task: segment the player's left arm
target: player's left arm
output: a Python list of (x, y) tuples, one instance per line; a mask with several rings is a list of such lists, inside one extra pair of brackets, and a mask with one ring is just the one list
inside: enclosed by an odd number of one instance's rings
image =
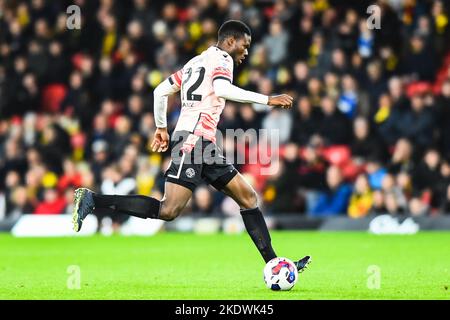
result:
[(242, 89), (232, 84), (233, 80), (233, 70), (234, 66), (232, 58), (228, 55), (221, 54), (212, 62), (214, 67), (212, 74), (213, 88), (216, 96), (229, 100), (244, 103), (254, 103), (263, 104), (275, 107), (289, 108), (292, 106), (293, 98), (285, 94), (273, 96), (268, 96), (254, 92)]
[(286, 108), (290, 108), (292, 105), (293, 99), (291, 96), (284, 94), (272, 96), (268, 96), (254, 92), (242, 89), (234, 85), (228, 80), (223, 78), (213, 80), (213, 85), (215, 94), (219, 97), (238, 102), (247, 103), (256, 103), (263, 104), (276, 107)]
[(169, 145), (169, 135), (167, 129), (167, 112), (168, 96), (176, 93), (180, 91), (181, 85), (182, 70), (179, 70), (166, 79), (157, 86), (154, 90), (154, 113), (155, 123), (157, 128), (152, 142), (150, 147), (152, 151), (163, 152), (167, 150)]

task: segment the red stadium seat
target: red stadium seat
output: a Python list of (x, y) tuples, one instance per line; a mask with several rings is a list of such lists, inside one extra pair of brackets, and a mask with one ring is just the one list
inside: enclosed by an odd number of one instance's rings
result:
[(431, 91), (432, 90), (432, 86), (430, 83), (423, 81), (419, 81), (421, 82), (414, 82), (407, 86), (406, 90), (408, 98), (409, 97), (411, 97), (417, 94), (421, 94), (421, 95)]
[(351, 161), (349, 163), (345, 164), (342, 168), (342, 172), (343, 176), (347, 181), (351, 181), (353, 182), (360, 173), (364, 172), (364, 166), (358, 165)]
[(50, 84), (43, 88), (42, 93), (42, 110), (45, 111), (54, 113), (60, 111), (60, 106), (67, 93), (67, 89), (65, 85), (61, 84)]
[(351, 159), (351, 152), (349, 147), (345, 145), (333, 145), (335, 146), (325, 147), (322, 153), (326, 160), (330, 162), (331, 164), (336, 165), (341, 167), (342, 166), (348, 163)]

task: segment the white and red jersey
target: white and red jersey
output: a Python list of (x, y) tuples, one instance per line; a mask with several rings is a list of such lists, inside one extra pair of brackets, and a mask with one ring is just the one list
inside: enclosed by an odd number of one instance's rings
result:
[(183, 68), (169, 77), (170, 83), (181, 87), (181, 113), (174, 131), (179, 131), (186, 130), (211, 141), (215, 142), (215, 135), (220, 116), (225, 106), (225, 98), (216, 97), (213, 86), (213, 81), (218, 78), (229, 80), (232, 84), (233, 76), (233, 60), (228, 53), (214, 46), (212, 46), (185, 64)]

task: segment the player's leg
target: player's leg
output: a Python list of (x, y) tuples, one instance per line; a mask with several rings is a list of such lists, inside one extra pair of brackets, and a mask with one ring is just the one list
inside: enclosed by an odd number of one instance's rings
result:
[(163, 199), (161, 200), (161, 204), (158, 218), (166, 221), (170, 221), (174, 219), (179, 216), (179, 215), (186, 206), (188, 202), (192, 196), (192, 190), (186, 187), (179, 184), (173, 183), (166, 181), (165, 186), (165, 193)]
[(123, 213), (145, 219), (149, 218), (154, 219), (159, 219), (169, 221), (177, 217), (181, 211), (186, 205), (192, 194), (191, 190), (181, 185), (169, 182), (165, 182), (165, 191), (163, 199), (161, 201), (151, 197), (140, 195), (131, 195), (127, 196), (113, 195), (107, 195), (93, 194), (95, 208), (112, 208), (117, 212)]
[[(266, 263), (277, 256), (276, 255), (272, 247), (270, 234), (261, 211), (258, 206), (256, 192), (248, 182), (244, 179), (242, 175), (238, 173), (235, 177), (228, 182), (221, 190), (237, 202), (241, 209), (241, 213), (246, 229), (259, 251), (261, 255)], [(299, 272), (304, 271), (311, 261), (311, 256), (306, 256), (295, 262), (296, 265)]]
[[(171, 142), (171, 162), (164, 175), (166, 179), (164, 198), (160, 201), (154, 198), (141, 195), (131, 195), (127, 196), (113, 195), (103, 195), (97, 194), (86, 188), (80, 188), (75, 191), (75, 203), (73, 217), (74, 230), (79, 231), (81, 227), (83, 219), (95, 209), (106, 210), (110, 210), (134, 216), (145, 219), (148, 218), (169, 221), (177, 217), (185, 207), (200, 179), (201, 165), (196, 165), (190, 158), (195, 154), (181, 152), (179, 148), (189, 136), (189, 132), (181, 132), (175, 136)], [(190, 171), (194, 172), (194, 176), (190, 176)], [(196, 170), (200, 173), (195, 175)]]
[(79, 231), (85, 217), (96, 209), (102, 210), (107, 209), (111, 210), (116, 213), (120, 213), (143, 218), (160, 219), (168, 221), (172, 220), (177, 217), (185, 206), (192, 195), (192, 191), (184, 186), (166, 181), (165, 186), (165, 193), (163, 199), (160, 201), (154, 198), (141, 195), (105, 195), (97, 194), (90, 190), (85, 188), (80, 188), (75, 191), (75, 204), (73, 218), (74, 230)]
[(263, 216), (258, 206), (256, 193), (252, 186), (248, 183), (240, 173), (237, 173), (222, 189), (222, 191), (236, 201), (240, 207), (240, 211), (247, 231), (266, 263), (277, 256), (273, 249), (271, 243), (271, 238)]
[(257, 195), (254, 189), (234, 167), (233, 165), (227, 162), (221, 149), (215, 144), (211, 144), (207, 147), (214, 147), (208, 159), (209, 164), (205, 164), (203, 168), (203, 173), (207, 181), (218, 190), (221, 191), (236, 201), (240, 207), (240, 211), (247, 231), (266, 263), (277, 256), (272, 248), (270, 235), (264, 219), (257, 202)]

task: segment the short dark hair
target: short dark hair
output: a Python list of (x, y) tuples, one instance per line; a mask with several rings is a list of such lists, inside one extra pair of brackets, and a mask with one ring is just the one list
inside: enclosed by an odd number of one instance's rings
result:
[(225, 22), (224, 22), (220, 28), (219, 29), (218, 34), (218, 38), (219, 42), (220, 42), (231, 36), (237, 39), (243, 37), (245, 33), (246, 34), (251, 37), (251, 32), (249, 27), (244, 23), (240, 21), (236, 20), (229, 20)]

